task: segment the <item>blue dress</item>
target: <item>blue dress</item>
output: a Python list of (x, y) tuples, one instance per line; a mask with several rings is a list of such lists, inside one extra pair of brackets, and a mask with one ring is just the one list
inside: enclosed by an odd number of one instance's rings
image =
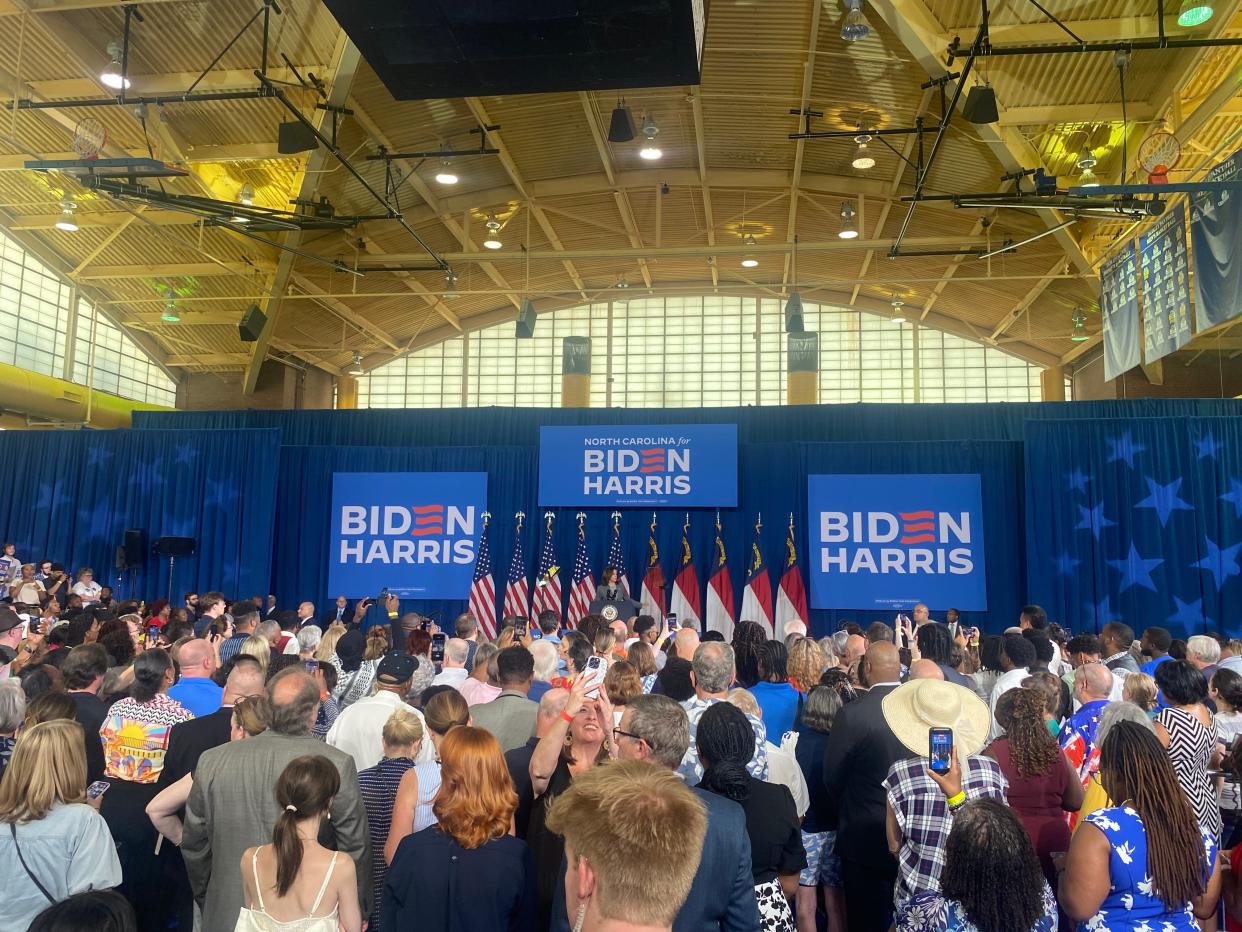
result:
[[(945, 897), (938, 892), (925, 891), (916, 895), (900, 907), (897, 919), (897, 932), (978, 932), (978, 928), (970, 919), (960, 902)], [(1046, 880), (1043, 885), (1043, 910), (1028, 932), (1056, 932), (1058, 920), (1057, 905)]]
[[(1152, 881), (1146, 870), (1147, 860), (1147, 846), (1145, 830), (1137, 811), (1125, 806), (1101, 809), (1087, 816), (1086, 821), (1103, 832), (1111, 847), (1109, 860), (1110, 890), (1096, 915), (1078, 925), (1079, 932), (1120, 932), (1198, 932), (1199, 928), (1190, 903), (1170, 912), (1152, 890)], [(1217, 842), (1211, 834), (1200, 828), (1206, 853), (1208, 874), (1217, 857)]]

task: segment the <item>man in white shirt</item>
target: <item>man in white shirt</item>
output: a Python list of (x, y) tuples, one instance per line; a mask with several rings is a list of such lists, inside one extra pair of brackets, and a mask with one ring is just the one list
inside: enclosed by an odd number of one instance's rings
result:
[(469, 674), (466, 668), (466, 663), (469, 653), (469, 645), (467, 641), (457, 638), (451, 638), (446, 643), (442, 671), (433, 678), (432, 685), (448, 685), (459, 689)]
[(19, 576), (21, 564), (15, 555), (15, 545), (11, 542), (5, 542), (0, 553), (0, 599), (8, 596), (9, 587)]
[(1004, 733), (995, 716), (995, 710), (1000, 696), (1012, 689), (1020, 687), (1022, 682), (1029, 674), (1029, 666), (1036, 661), (1035, 647), (1024, 636), (1013, 634), (1006, 634), (1002, 639), (1001, 665), (1005, 672), (997, 679), (990, 697), (989, 706), (992, 711), (992, 724), (989, 739), (993, 740)]
[[(420, 719), (426, 735), (426, 726), (421, 712), (405, 703), (403, 698), (408, 691), (417, 664), (414, 658), (407, 654), (389, 651), (381, 660), (377, 669), (374, 695), (357, 701), (343, 710), (327, 734), (328, 744), (352, 756), (359, 771), (373, 766), (383, 758), (383, 727), (394, 711), (401, 708)], [(420, 763), (434, 760), (435, 752), (430, 740), (424, 740), (415, 761)]]

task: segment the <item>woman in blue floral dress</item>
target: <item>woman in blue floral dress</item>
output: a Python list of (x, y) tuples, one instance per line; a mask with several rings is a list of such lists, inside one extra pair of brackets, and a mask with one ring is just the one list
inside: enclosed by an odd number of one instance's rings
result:
[(1098, 810), (1086, 818), (1073, 837), (1059, 882), (1061, 909), (1077, 923), (1078, 932), (1199, 932), (1197, 918), (1213, 917), (1220, 894), (1220, 872), (1217, 865), (1217, 839), (1200, 827), (1191, 804), (1177, 780), (1167, 752), (1152, 733), (1132, 722), (1118, 722), (1106, 737), (1101, 748), (1100, 779), (1109, 798), (1121, 804)]
[(1040, 868), (1039, 860), (1021, 821), (1007, 806), (996, 800), (982, 799), (967, 803), (956, 812), (945, 850), (945, 863), (940, 876), (940, 891), (919, 893), (902, 905), (897, 924), (899, 932), (1053, 932), (1058, 927), (1056, 902)]

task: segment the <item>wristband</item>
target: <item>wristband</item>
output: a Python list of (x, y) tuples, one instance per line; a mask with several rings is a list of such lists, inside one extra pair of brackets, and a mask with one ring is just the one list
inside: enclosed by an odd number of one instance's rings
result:
[(572, 724), (574, 717), (563, 710), (560, 713), (560, 718), (567, 723)]
[(952, 797), (948, 797), (946, 801), (949, 808), (954, 809), (962, 805), (966, 800), (966, 795), (963, 789)]
[(398, 616), (398, 612), (394, 611), (389, 611), (387, 614), (390, 619), (396, 619)]

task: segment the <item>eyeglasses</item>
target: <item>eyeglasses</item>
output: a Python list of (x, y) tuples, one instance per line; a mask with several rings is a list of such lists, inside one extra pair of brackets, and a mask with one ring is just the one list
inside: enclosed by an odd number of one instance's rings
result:
[(645, 739), (635, 734), (628, 732), (614, 726), (612, 733), (614, 741), (618, 741), (620, 737), (627, 737), (637, 741), (644, 741)]

